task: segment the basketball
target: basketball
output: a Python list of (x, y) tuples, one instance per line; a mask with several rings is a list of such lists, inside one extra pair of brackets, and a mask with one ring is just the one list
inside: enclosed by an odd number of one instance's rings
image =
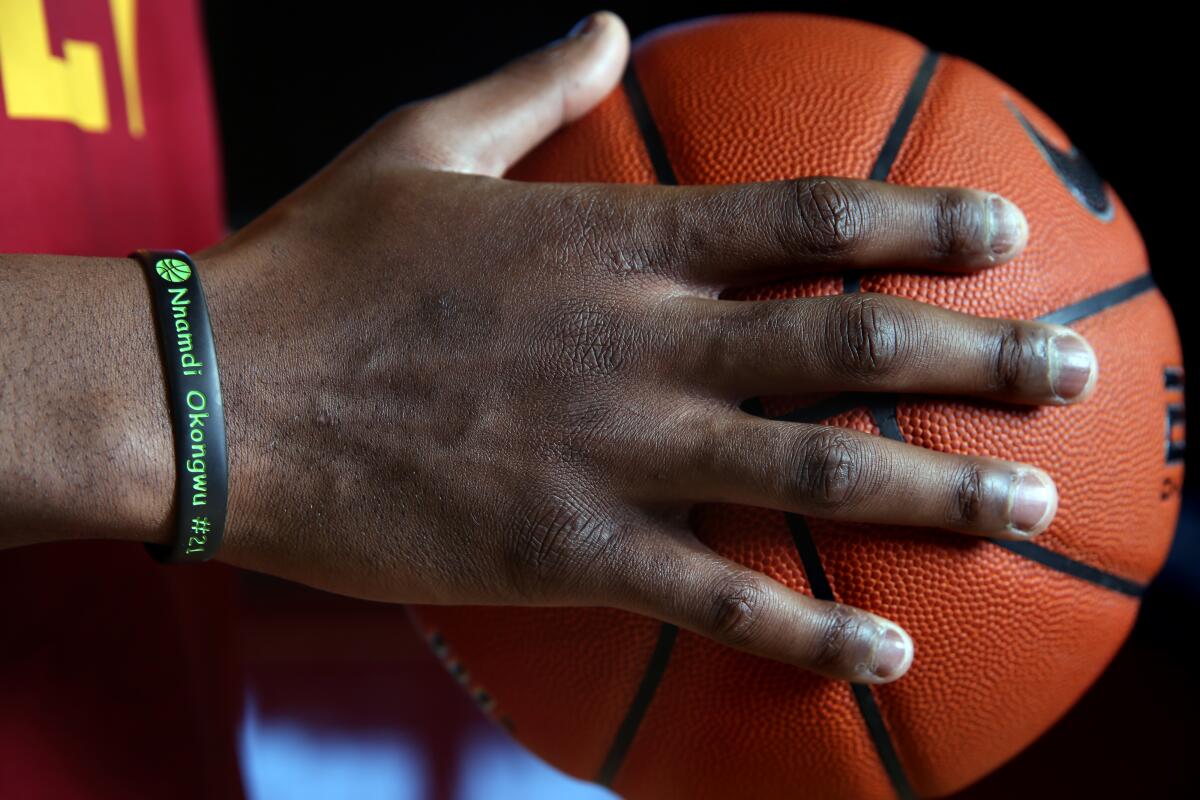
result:
[(519, 180), (722, 185), (822, 175), (868, 178), (915, 186), (967, 186), (1003, 194), (1025, 211), (1030, 243), (1015, 261), (968, 276), (895, 271), (796, 279), (730, 292), (731, 299), (790, 298), (853, 292), (894, 294), (972, 314), (1051, 321), (1077, 329), (1093, 345), (1101, 366), (1096, 394), (1085, 404), (1031, 408), (952, 398), (856, 395), (817, 398), (769, 397), (747, 400), (745, 411), (773, 419), (838, 425), (942, 451), (989, 456), (1040, 465), (1057, 481), (1061, 505), (1051, 528), (1033, 542), (974, 539), (931, 530), (860, 526), (746, 506), (702, 506), (693, 518), (697, 533), (713, 549), (801, 591), (866, 609), (902, 624), (915, 641), (915, 660), (906, 677), (882, 686), (850, 685), (735, 651), (653, 619), (601, 608), (416, 607), (411, 612), (419, 627), (467, 690), (524, 745), (558, 768), (633, 798), (770, 797), (874, 798), (944, 795), (966, 786), (1010, 759), (1054, 723), (1104, 670), (1135, 622), (1141, 592), (1165, 559), (1177, 516), (1182, 475), (1182, 355), (1170, 311), (1150, 278), (1147, 253), (1128, 211), (1052, 120), (1016, 91), (973, 63), (931, 50), (903, 33), (843, 19), (801, 15), (714, 18), (658, 31), (637, 43), (625, 82), (595, 111), (547, 141), (508, 175)]

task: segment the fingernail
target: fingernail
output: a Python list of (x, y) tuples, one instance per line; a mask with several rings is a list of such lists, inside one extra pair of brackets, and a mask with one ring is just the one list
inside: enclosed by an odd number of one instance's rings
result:
[(873, 673), (876, 678), (886, 680), (897, 677), (905, 671), (912, 655), (912, 644), (908, 636), (896, 628), (887, 626), (876, 649)]
[(1073, 334), (1057, 336), (1051, 340), (1050, 366), (1051, 370), (1051, 385), (1056, 395), (1062, 400), (1072, 400), (1081, 396), (1088, 387), (1095, 369), (1095, 357), (1089, 345), (1081, 338)]
[(1013, 204), (998, 195), (992, 195), (988, 201), (989, 229), (989, 245), (992, 255), (1005, 256), (1019, 249), (1027, 237), (1027, 222), (1022, 212)]
[(1034, 471), (1026, 471), (1017, 477), (1012, 493), (1012, 498), (1009, 516), (1009, 530), (1021, 536), (1031, 536), (1041, 532), (1048, 526), (1057, 507), (1057, 494), (1053, 485), (1041, 473)]
[(592, 33), (598, 28), (600, 13), (592, 13), (577, 22), (569, 32), (567, 38), (570, 39), (581, 37)]

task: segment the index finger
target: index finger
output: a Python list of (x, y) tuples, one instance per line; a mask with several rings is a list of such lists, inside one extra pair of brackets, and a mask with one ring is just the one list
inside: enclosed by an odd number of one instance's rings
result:
[(639, 235), (655, 237), (660, 248), (665, 238), (677, 243), (669, 250), (674, 262), (667, 266), (681, 278), (707, 284), (732, 285), (754, 283), (800, 273), (835, 270), (908, 267), (961, 272), (980, 270), (1010, 260), (1022, 250), (1028, 237), (1028, 223), (1018, 207), (998, 194), (968, 188), (910, 187), (876, 181), (819, 177), (733, 186), (695, 186), (664, 188), (655, 192)]

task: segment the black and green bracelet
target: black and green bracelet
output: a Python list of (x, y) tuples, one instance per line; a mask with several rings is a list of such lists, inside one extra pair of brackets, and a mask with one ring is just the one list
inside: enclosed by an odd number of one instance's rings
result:
[(228, 466), (224, 416), (213, 339), (205, 299), (195, 264), (185, 252), (140, 250), (130, 255), (144, 266), (151, 287), (167, 381), (174, 441), (177, 478), (174, 543), (170, 545), (146, 545), (154, 559), (164, 562), (201, 562), (213, 557), (220, 545), (226, 521), (228, 490)]

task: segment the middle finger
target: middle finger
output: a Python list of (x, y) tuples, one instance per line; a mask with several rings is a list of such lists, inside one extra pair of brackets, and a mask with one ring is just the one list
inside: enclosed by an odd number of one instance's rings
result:
[(756, 395), (854, 391), (904, 392), (967, 395), (1020, 404), (1063, 404), (1084, 400), (1094, 389), (1098, 371), (1094, 353), (1084, 338), (1067, 327), (1031, 321), (977, 317), (890, 295), (857, 293), (825, 297), (766, 301), (730, 301), (693, 297), (682, 299), (683, 358), (678, 361), (685, 381), (696, 382), (737, 399)]

